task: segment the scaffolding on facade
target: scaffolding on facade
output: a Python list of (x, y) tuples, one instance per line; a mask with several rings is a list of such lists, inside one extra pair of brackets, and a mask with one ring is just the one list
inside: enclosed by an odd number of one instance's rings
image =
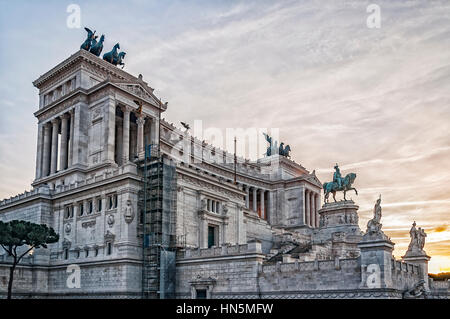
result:
[(140, 192), (139, 204), (141, 213), (143, 254), (142, 283), (142, 298), (164, 299), (175, 297), (175, 273), (176, 239), (175, 223), (176, 213), (176, 198), (177, 194), (176, 183), (176, 170), (175, 166), (171, 161), (160, 154), (158, 145), (154, 144), (150, 144), (145, 146), (145, 155), (143, 160), (139, 162), (139, 167), (141, 171), (143, 180), (143, 186)]

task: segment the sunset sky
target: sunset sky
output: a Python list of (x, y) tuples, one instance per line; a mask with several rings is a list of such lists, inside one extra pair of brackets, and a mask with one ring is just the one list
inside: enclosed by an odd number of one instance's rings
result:
[[(37, 126), (33, 113), (38, 107), (38, 93), (31, 82), (78, 50), (85, 37), (85, 30), (66, 26), (67, 6), (73, 2), (81, 7), (81, 26), (87, 26), (106, 36), (104, 53), (117, 42), (126, 53), (124, 70), (135, 75), (142, 74), (157, 96), (170, 103), (164, 118), (171, 122), (203, 120), (203, 128), (279, 128), (280, 139), (291, 146), (293, 159), (311, 171), (315, 169), (321, 182), (332, 180), (333, 164), (339, 163), (343, 175), (352, 172), (358, 174), (355, 183), (360, 195), (349, 194), (359, 206), (360, 226), (364, 232), (377, 197), (382, 195), (383, 229), (396, 244), (394, 254), (398, 258), (404, 254), (409, 242), (409, 229), (414, 221), (428, 233), (425, 249), (431, 257), (429, 272), (450, 272), (450, 1), (208, 1), (75, 1), (0, 1), (0, 171), (0, 198), (10, 197), (29, 189), (34, 178)], [(368, 28), (366, 8), (373, 2), (381, 8), (381, 28)]]

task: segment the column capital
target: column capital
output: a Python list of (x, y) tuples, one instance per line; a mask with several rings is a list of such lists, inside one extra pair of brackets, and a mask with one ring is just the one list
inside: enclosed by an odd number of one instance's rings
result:
[(138, 125), (144, 125), (147, 118), (146, 116), (141, 114), (142, 115), (137, 115), (137, 117), (136, 121)]
[(52, 124), (54, 125), (59, 124), (59, 117), (55, 117), (57, 118), (52, 118), (54, 119), (50, 120), (51, 124)]
[(134, 110), (133, 108), (127, 105), (122, 105), (121, 103), (120, 108), (122, 111), (122, 112), (126, 113), (130, 113), (133, 109)]
[(61, 115), (60, 118), (63, 119), (68, 119), (70, 116), (69, 112), (71, 111), (67, 112)]

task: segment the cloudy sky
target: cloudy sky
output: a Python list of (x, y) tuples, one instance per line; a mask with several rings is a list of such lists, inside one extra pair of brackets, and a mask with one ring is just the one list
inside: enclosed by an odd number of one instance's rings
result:
[[(396, 244), (395, 257), (401, 257), (409, 242), (409, 228), (414, 220), (429, 233), (425, 249), (431, 255), (430, 272), (450, 271), (450, 15), (450, 1), (259, 1), (136, 1), (63, 1), (0, 1), (0, 176), (0, 199), (29, 189), (34, 176), (37, 122), (32, 114), (37, 108), (37, 91), (30, 82), (78, 50), (85, 37), (84, 29), (67, 27), (67, 6), (73, 2), (81, 7), (81, 26), (88, 26), (106, 35), (105, 52), (117, 41), (127, 53), (125, 70), (135, 75), (142, 73), (157, 95), (170, 104), (164, 118), (172, 122), (203, 120), (203, 128), (242, 128), (255, 127), (280, 128), (280, 138), (291, 146), (293, 159), (311, 171), (315, 169), (322, 182), (331, 180), (334, 163), (339, 163), (343, 174), (355, 172), (359, 196), (350, 195), (360, 206), (360, 226), (364, 231), (378, 194), (382, 194), (383, 228)], [(368, 28), (366, 22), (369, 15), (365, 10), (371, 2), (381, 8), (381, 28)]]

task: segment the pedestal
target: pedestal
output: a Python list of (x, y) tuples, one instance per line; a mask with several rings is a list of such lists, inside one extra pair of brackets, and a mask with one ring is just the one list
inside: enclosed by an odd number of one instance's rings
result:
[(424, 283), (426, 291), (429, 291), (428, 266), (428, 261), (429, 261), (431, 257), (427, 255), (425, 251), (421, 250), (408, 250), (404, 256), (402, 256), (402, 261), (408, 263), (418, 265), (420, 270), (421, 277), (424, 281)]
[(331, 233), (339, 232), (343, 232), (347, 234), (358, 235), (362, 235), (361, 231), (358, 224), (359, 219), (357, 211), (359, 207), (353, 201), (349, 200), (345, 201), (341, 201), (332, 203), (328, 203), (324, 204), (318, 212), (320, 216), (319, 224), (320, 234), (328, 234), (331, 239)]
[(381, 232), (378, 236), (374, 235), (365, 234), (362, 241), (358, 245), (361, 252), (360, 254), (361, 262), (361, 281), (360, 288), (376, 289), (377, 288), (393, 288), (392, 275), (392, 269), (391, 265), (393, 257), (392, 252), (394, 248), (394, 243), (392, 242)]
[(346, 258), (355, 258), (359, 256), (359, 251), (357, 244), (362, 240), (362, 233), (358, 224), (358, 215), (357, 211), (359, 207), (352, 201), (338, 201), (340, 202), (329, 203), (325, 204), (318, 212), (320, 216), (319, 223), (319, 228), (317, 232), (315, 230), (313, 242), (325, 242), (331, 240), (332, 244), (332, 255), (345, 259)]

